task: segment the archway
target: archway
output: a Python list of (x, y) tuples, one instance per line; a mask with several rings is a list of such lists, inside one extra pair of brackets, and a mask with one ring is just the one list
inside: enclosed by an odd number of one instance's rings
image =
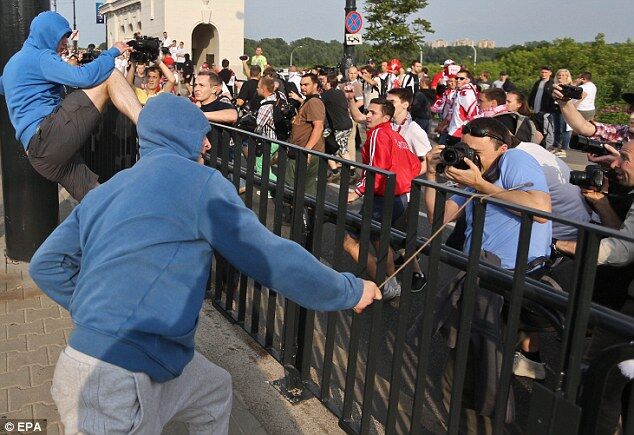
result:
[(219, 55), (219, 50), (218, 31), (212, 24), (199, 24), (192, 30), (192, 60), (198, 70), (203, 63), (207, 63), (210, 65), (218, 63)]

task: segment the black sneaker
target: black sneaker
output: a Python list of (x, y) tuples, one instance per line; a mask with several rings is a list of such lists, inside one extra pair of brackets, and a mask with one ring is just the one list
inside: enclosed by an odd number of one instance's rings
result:
[(411, 291), (414, 292), (421, 292), (427, 283), (427, 280), (425, 275), (417, 272), (414, 272), (412, 276), (412, 287)]
[(397, 267), (399, 267), (403, 265), (405, 261), (405, 259), (403, 255), (399, 255), (394, 261), (394, 265)]

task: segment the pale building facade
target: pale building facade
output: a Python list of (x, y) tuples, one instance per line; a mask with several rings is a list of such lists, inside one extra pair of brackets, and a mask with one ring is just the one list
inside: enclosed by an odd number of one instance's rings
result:
[(164, 30), (170, 40), (183, 41), (197, 69), (204, 63), (220, 65), (222, 59), (227, 58), (230, 62), (230, 67), (241, 76), (242, 66), (239, 56), (244, 53), (244, 0), (106, 0), (101, 10), (106, 19), (108, 46), (117, 41), (129, 41), (137, 31), (144, 35), (162, 38)]

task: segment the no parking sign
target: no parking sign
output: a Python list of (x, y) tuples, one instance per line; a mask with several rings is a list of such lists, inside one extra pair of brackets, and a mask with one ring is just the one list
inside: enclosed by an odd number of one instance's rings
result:
[(362, 28), (363, 21), (360, 13), (356, 11), (351, 11), (346, 15), (345, 24), (346, 33), (351, 34), (355, 34), (359, 32)]

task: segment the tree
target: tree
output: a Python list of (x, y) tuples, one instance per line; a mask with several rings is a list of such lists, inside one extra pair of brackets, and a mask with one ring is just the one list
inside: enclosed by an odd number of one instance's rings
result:
[(367, 0), (365, 3), (366, 19), (369, 24), (366, 30), (365, 39), (374, 44), (369, 54), (375, 58), (385, 60), (395, 57), (403, 57), (413, 52), (417, 52), (424, 39), (423, 32), (432, 33), (431, 24), (422, 18), (411, 19), (412, 15), (427, 6), (427, 0)]

